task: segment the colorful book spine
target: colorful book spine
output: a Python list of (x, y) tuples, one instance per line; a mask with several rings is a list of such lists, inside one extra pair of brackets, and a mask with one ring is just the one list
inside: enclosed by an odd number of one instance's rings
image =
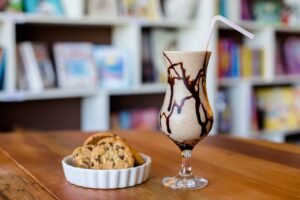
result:
[[(258, 112), (263, 113), (257, 123), (263, 125), (258, 127), (260, 130), (275, 131), (299, 128), (298, 120), (297, 116), (299, 116), (299, 110), (296, 109), (297, 101), (295, 93), (295, 88), (289, 86), (287, 87), (281, 87), (263, 88), (259, 88), (255, 90), (257, 101), (258, 103), (257, 108)], [(276, 101), (273, 100), (276, 99)]]
[(219, 57), (218, 66), (218, 78), (225, 78), (229, 77), (233, 78), (240, 77), (247, 77), (247, 78), (263, 76), (264, 72), (264, 54), (263, 50), (259, 49), (253, 49), (244, 45), (241, 45), (230, 39), (223, 39), (219, 41), (218, 48)]
[(243, 49), (244, 49), (243, 56), (243, 62), (242, 66), (243, 70), (243, 76), (247, 78), (251, 77), (252, 75), (252, 73), (253, 69), (252, 71), (253, 66), (252, 59), (252, 53), (250, 48), (245, 46)]
[(26, 77), (28, 84), (30, 90), (35, 92), (43, 90), (43, 81), (41, 76), (39, 72), (39, 68), (34, 54), (33, 44), (30, 42), (24, 42), (19, 45), (20, 55), (23, 65), (24, 65)]
[(229, 99), (229, 90), (225, 89), (222, 89), (218, 91), (217, 106), (218, 119), (217, 124), (218, 122), (218, 132), (223, 133), (230, 133), (232, 130), (232, 111), (230, 106), (228, 105), (230, 104)]
[(4, 77), (6, 65), (6, 58), (4, 49), (0, 47), (0, 90), (3, 90), (4, 88), (4, 78), (6, 77)]
[(249, 0), (241, 0), (241, 14), (240, 12), (242, 20), (252, 20), (251, 11), (249, 3), (250, 3)]
[(159, 111), (158, 109), (154, 107), (150, 107), (150, 108), (139, 109), (125, 110), (113, 114), (111, 120), (113, 129), (135, 129), (154, 130), (158, 130), (158, 122), (157, 118)]
[(230, 41), (226, 40), (224, 40), (219, 43), (219, 51), (220, 49), (219, 56), (220, 54), (219, 63), (219, 77), (228, 77), (230, 69), (231, 58), (230, 53)]
[(252, 67), (253, 71), (252, 75), (256, 77), (258, 77), (260, 74), (260, 50), (256, 49), (255, 48), (252, 52)]
[(219, 6), (219, 11), (220, 15), (225, 16), (223, 17), (228, 17), (227, 9), (227, 5), (226, 0), (220, 0), (219, 2), (220, 8)]
[(234, 45), (230, 48), (232, 49), (231, 53), (232, 51), (231, 58), (231, 69), (232, 67), (231, 72), (232, 70), (231, 76), (234, 77), (239, 77), (240, 75), (240, 47), (238, 45)]

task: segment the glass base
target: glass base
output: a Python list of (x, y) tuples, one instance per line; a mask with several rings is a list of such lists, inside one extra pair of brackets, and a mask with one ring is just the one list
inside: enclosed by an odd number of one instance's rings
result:
[(208, 184), (208, 180), (204, 178), (191, 176), (193, 177), (191, 177), (185, 178), (181, 176), (177, 176), (173, 177), (167, 177), (163, 178), (162, 182), (164, 186), (174, 189), (200, 189), (205, 188)]

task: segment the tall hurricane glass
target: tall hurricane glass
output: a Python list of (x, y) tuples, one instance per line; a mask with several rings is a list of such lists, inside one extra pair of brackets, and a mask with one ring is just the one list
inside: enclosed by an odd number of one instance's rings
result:
[(181, 168), (177, 176), (171, 177), (165, 177), (162, 182), (166, 186), (175, 189), (195, 189), (204, 188), (208, 183), (207, 179), (200, 177), (194, 176), (192, 172), (191, 161), (192, 151), (196, 144), (207, 136), (211, 129), (213, 124), (213, 113), (207, 96), (206, 87), (206, 78), (207, 66), (210, 58), (211, 52), (205, 51), (165, 51), (164, 56), (167, 68), (168, 76), (168, 85), (164, 101), (159, 116), (159, 121), (161, 129), (181, 150), (182, 160)]

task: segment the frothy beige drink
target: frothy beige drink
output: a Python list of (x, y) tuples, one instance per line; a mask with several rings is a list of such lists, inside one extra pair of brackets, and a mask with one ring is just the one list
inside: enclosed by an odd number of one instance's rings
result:
[(164, 55), (168, 73), (168, 86), (162, 108), (159, 116), (159, 120), (161, 128), (182, 150), (187, 149), (191, 149), (202, 139), (207, 136), (212, 127), (213, 121), (213, 114), (208, 99), (206, 89), (206, 77), (207, 67), (211, 52), (205, 51), (165, 51)]
[(159, 115), (159, 120), (162, 131), (178, 145), (181, 150), (182, 162), (180, 171), (176, 176), (163, 178), (162, 182), (164, 186), (174, 189), (200, 189), (206, 187), (208, 184), (208, 180), (201, 177), (195, 177), (192, 172), (191, 161), (191, 154), (194, 147), (200, 140), (207, 136), (213, 125), (213, 114), (208, 99), (206, 89), (206, 77), (207, 67), (211, 53), (212, 52), (207, 51), (213, 28), (216, 21), (221, 21), (235, 29), (251, 39), (255, 36), (222, 16), (216, 15), (212, 20), (209, 29), (205, 45), (204, 51), (165, 51), (164, 55), (167, 67), (168, 75), (168, 86), (162, 108)]

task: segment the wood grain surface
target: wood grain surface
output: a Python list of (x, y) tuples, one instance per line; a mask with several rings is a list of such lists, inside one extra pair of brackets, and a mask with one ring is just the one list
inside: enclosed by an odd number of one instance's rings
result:
[(35, 181), (29, 176), (12, 160), (8, 154), (1, 149), (0, 150), (0, 199), (8, 200), (17, 200), (22, 199), (33, 200), (46, 199), (44, 200), (56, 199), (52, 196), (43, 188)]
[[(124, 137), (135, 147), (152, 158), (152, 167), (150, 179), (142, 184), (131, 188), (112, 190), (102, 190), (86, 189), (72, 185), (65, 180), (61, 164), (62, 157), (70, 154), (74, 148), (82, 144), (89, 135), (79, 132), (65, 132), (10, 134), (0, 136), (0, 147), (12, 157), (31, 177), (41, 188), (45, 188), (57, 198), (65, 200), (89, 199), (200, 199), (209, 200), (216, 199), (220, 200), (245, 199), (257, 200), (262, 199), (285, 199), (289, 200), (300, 199), (300, 147), (284, 144), (277, 144), (252, 140), (238, 139), (222, 136), (208, 137), (198, 144), (193, 153), (193, 171), (195, 175), (202, 176), (209, 180), (209, 186), (202, 190), (175, 191), (162, 186), (161, 181), (164, 176), (174, 175), (178, 172), (180, 164), (180, 152), (176, 145), (161, 133), (140, 131), (115, 131), (114, 133)], [(0, 167), (4, 158), (0, 157)]]

